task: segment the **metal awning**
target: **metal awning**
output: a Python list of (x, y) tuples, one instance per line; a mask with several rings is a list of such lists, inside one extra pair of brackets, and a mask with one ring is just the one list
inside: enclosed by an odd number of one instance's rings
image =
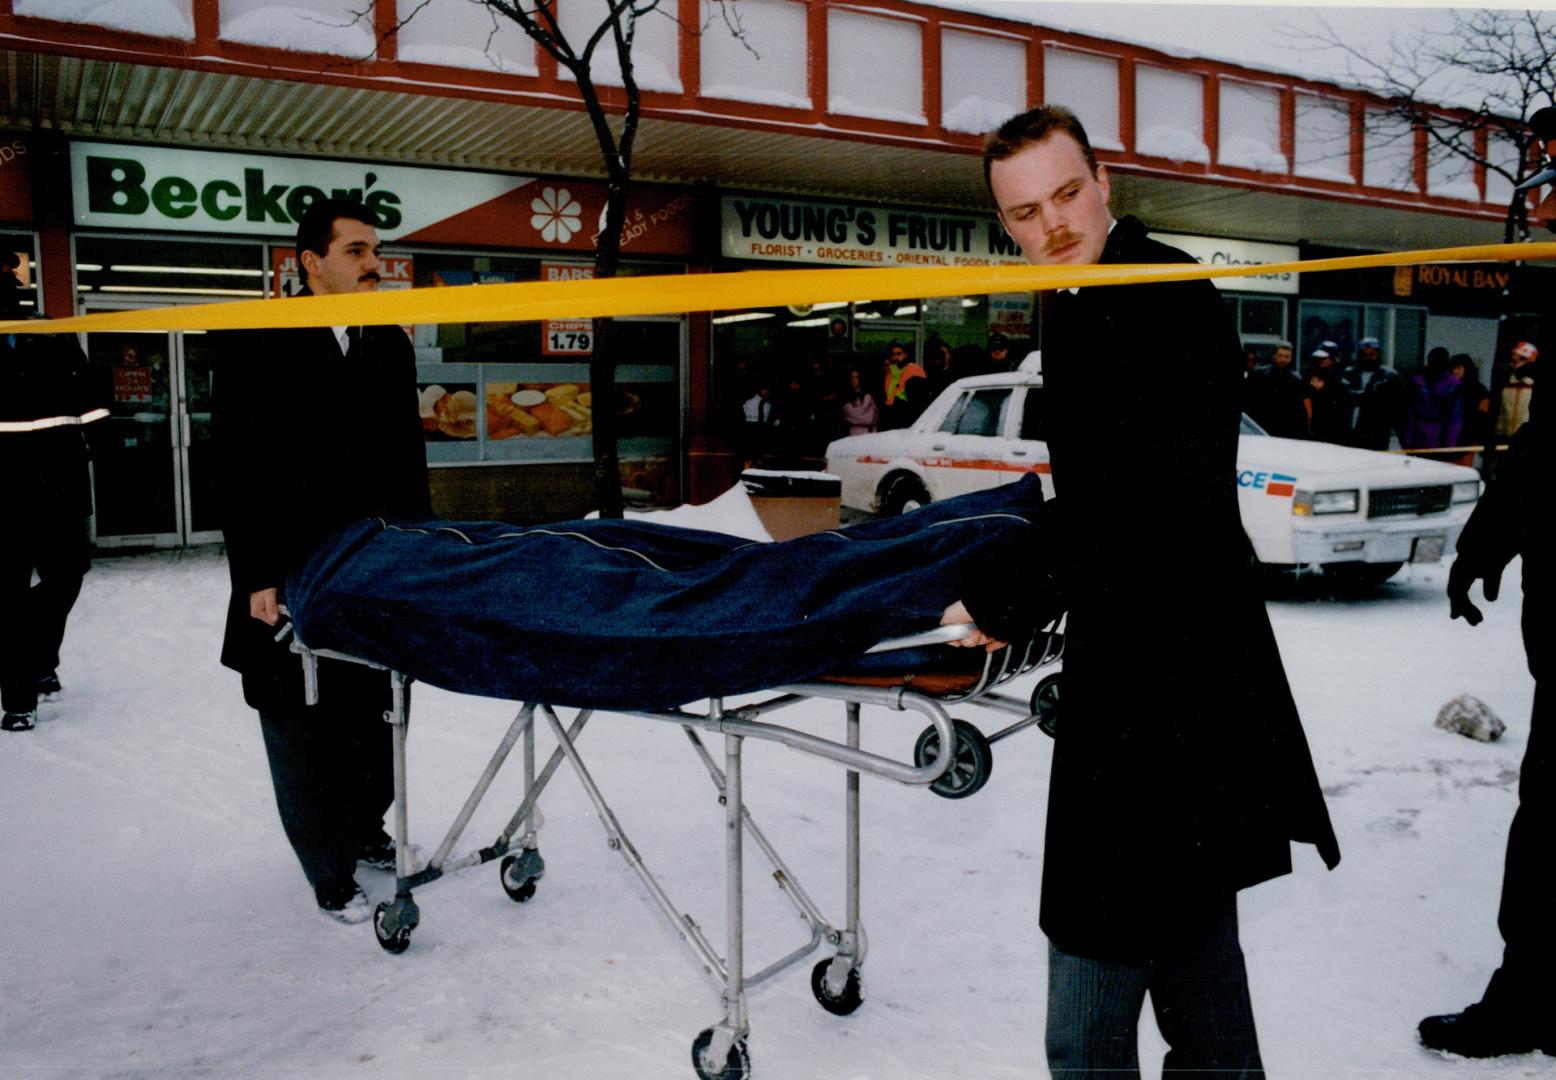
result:
[[(0, 53), (0, 126), (25, 131), (52, 131), (64, 136), (540, 174), (599, 177), (603, 172), (587, 116), (572, 102), (497, 101), (464, 87), (362, 88), (168, 66), (7, 50)], [(742, 127), (725, 119), (653, 115), (643, 119), (635, 159), (636, 179), (674, 183), (710, 182), (724, 188), (943, 207), (987, 206), (979, 160), (974, 152), (816, 127)], [(1501, 225), (1482, 216), (1462, 216), (1327, 194), (1250, 190), (1227, 178), (1183, 179), (1121, 166), (1112, 169), (1115, 212), (1136, 214), (1159, 230), (1290, 243), (1309, 238), (1381, 250), (1435, 247), (1500, 241)]]

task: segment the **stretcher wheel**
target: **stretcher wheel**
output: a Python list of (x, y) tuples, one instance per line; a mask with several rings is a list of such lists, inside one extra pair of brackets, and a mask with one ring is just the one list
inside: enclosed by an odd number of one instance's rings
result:
[(377, 905), (373, 922), (375, 934), (379, 944), (385, 951), (395, 954), (403, 953), (409, 947), (411, 934), (419, 922), (419, 911), (410, 897), (397, 897), (394, 901), (381, 902)]
[(711, 1071), (705, 1061), (706, 1052), (713, 1038), (714, 1030), (710, 1028), (705, 1030), (693, 1041), (691, 1055), (694, 1068), (700, 1080), (750, 1080), (750, 1058), (744, 1040), (737, 1040), (730, 1049), (723, 1067), (717, 1071)]
[(834, 996), (826, 985), (826, 974), (833, 960), (822, 960), (814, 967), (811, 974), (811, 987), (818, 1002), (826, 1011), (835, 1015), (843, 1016), (851, 1014), (859, 1008), (863, 1001), (861, 974), (857, 968), (850, 968), (842, 993)]
[(1039, 682), (1033, 692), (1030, 705), (1031, 713), (1039, 718), (1037, 727), (1050, 737), (1055, 737), (1060, 697), (1060, 672), (1048, 676)]
[(544, 874), (544, 861), (536, 850), (525, 850), (516, 855), (510, 855), (504, 858), (500, 865), (500, 881), (509, 898), (518, 903), (526, 902), (535, 895), (538, 881)]
[[(930, 790), (944, 798), (955, 799), (970, 796), (985, 785), (992, 770), (992, 749), (987, 739), (979, 729), (965, 720), (952, 719), (956, 742), (953, 760), (945, 773), (930, 785)], [(920, 768), (931, 764), (939, 758), (940, 742), (937, 730), (931, 725), (921, 733), (917, 740), (914, 751), (915, 761)]]

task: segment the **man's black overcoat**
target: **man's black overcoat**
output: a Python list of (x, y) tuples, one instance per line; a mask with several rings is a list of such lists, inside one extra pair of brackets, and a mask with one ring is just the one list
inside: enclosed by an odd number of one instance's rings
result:
[(213, 426), (222, 477), (222, 521), (233, 588), (227, 618), (221, 663), (242, 673), (246, 701), (256, 709), (280, 709), (302, 705), (301, 667), (295, 656), (273, 642), (274, 632), (249, 615), (249, 593), (283, 585), (323, 539), (349, 524), (367, 517), (422, 518), (431, 516), (424, 441), (416, 398), (414, 351), (399, 327), (365, 327), (358, 352), (344, 357), (332, 329), (323, 327), (224, 334), (214, 378)]
[[(1239, 514), (1235, 482), (1243, 354), (1229, 313), (1209, 281), (1092, 288), (1046, 295), (1042, 349), (1049, 443), (1064, 558), (1059, 579), (1069, 609), (1063, 679), (1063, 711), (1052, 764), (1040, 924), (1063, 951), (1104, 960), (1138, 963), (1171, 955), (1176, 941), (1192, 939), (1236, 890), (1290, 871), (1292, 840), (1314, 843), (1331, 867), (1340, 856), (1262, 599)], [(1149, 239), (1138, 220), (1119, 220), (1106, 245), (1103, 263), (1191, 262), (1190, 256)], [(969, 598), (969, 609), (985, 630), (978, 600), (1039, 588), (1006, 566)], [(1009, 600), (982, 603), (996, 612)]]

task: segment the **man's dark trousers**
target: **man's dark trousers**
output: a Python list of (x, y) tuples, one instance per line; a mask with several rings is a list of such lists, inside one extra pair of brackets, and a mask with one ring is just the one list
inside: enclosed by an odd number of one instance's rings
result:
[(280, 816), (286, 834), (312, 888), (351, 881), (360, 845), (380, 836), (384, 816), (393, 801), (392, 731), (384, 716), (386, 682), (384, 672), (321, 661), (319, 704), (258, 711)]
[[(72, 515), (51, 517), (35, 508), (35, 515), (0, 534), (0, 699), (6, 712), (27, 713), (36, 709), (38, 680), (56, 670), (67, 618), (79, 594), (83, 577), (90, 566), (90, 545), (86, 518)], [(40, 581), (31, 584), (35, 569)]]
[(1235, 899), (1229, 899), (1223, 913), (1214, 920), (1201, 939), (1173, 960), (1141, 965), (1114, 963), (1072, 955), (1049, 944), (1049, 1005), (1046, 1038), (1047, 1057), (1054, 1080), (1119, 1080), (1139, 1077), (1137, 1022), (1148, 991), (1159, 1028), (1170, 1048), (1164, 1062), (1164, 1077), (1185, 1078), (1201, 1076), (1227, 1080), (1263, 1077), (1243, 955), (1239, 943)]
[(1553, 887), (1551, 842), (1556, 833), (1556, 764), (1552, 758), (1550, 709), (1552, 698), (1537, 681), (1527, 748), (1520, 770), (1519, 803), (1509, 833), (1498, 923), (1506, 946), (1502, 966), (1493, 976), (1484, 998), (1487, 1004), (1515, 1015), (1531, 1012), (1543, 1023), (1552, 1024), (1550, 979), (1556, 970), (1556, 891)]

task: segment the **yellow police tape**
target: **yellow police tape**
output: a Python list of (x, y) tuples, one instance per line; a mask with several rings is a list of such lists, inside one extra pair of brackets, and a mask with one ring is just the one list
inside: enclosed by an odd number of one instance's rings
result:
[(1448, 262), (1534, 261), (1556, 259), (1556, 242), (1461, 247), (1257, 265), (1221, 266), (1182, 264), (1055, 266), (1002, 265), (982, 267), (767, 270), (729, 273), (663, 275), (576, 281), (491, 284), (296, 298), (283, 302), (254, 300), (111, 312), (55, 320), (0, 323), (0, 332), (182, 331), (353, 325), (397, 325), (568, 319), (676, 313), (873, 300), (914, 299), (1198, 279), (1360, 269)]

